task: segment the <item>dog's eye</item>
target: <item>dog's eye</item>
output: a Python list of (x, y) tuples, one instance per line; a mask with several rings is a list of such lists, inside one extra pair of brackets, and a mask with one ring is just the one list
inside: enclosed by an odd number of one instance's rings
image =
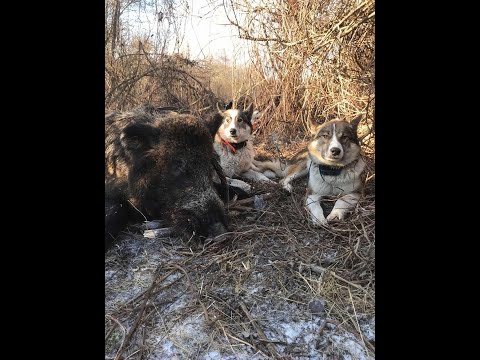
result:
[(226, 119), (225, 117), (225, 122), (228, 123), (229, 123), (231, 119), (228, 117)]
[(236, 121), (240, 123), (244, 121), (242, 120), (244, 119), (240, 118)]
[(328, 139), (329, 137), (329, 135), (325, 133), (320, 135), (325, 139)]

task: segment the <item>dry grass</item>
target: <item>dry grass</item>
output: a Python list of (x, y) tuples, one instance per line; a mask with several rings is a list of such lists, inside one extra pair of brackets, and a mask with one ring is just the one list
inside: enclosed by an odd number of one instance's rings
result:
[(278, 107), (267, 112), (258, 131), (258, 135), (267, 137), (274, 133), (278, 135), (281, 141), (291, 141), (309, 133), (311, 124), (322, 122), (331, 115), (352, 119), (360, 113), (364, 115), (362, 126), (365, 132), (374, 133), (375, 81), (375, 17), (374, 1), (339, 0), (308, 0), (268, 1), (234, 0), (227, 9), (232, 24), (238, 28), (240, 37), (250, 40), (250, 54), (253, 64), (251, 78), (256, 80), (252, 88), (252, 95), (259, 107), (267, 107), (275, 97), (280, 96), (280, 102)]

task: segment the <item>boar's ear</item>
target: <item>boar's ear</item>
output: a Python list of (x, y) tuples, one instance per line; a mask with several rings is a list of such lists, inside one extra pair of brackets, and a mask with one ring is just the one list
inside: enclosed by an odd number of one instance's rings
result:
[(217, 132), (223, 121), (223, 116), (219, 113), (218, 112), (214, 112), (209, 114), (204, 118), (204, 123), (212, 137), (213, 138), (214, 138)]
[(121, 134), (120, 139), (121, 143), (126, 150), (132, 153), (144, 152), (145, 151), (152, 148), (159, 141), (160, 131), (159, 129), (150, 125), (146, 124), (131, 124), (124, 129)]
[(357, 134), (358, 126), (362, 118), (362, 114), (359, 115), (351, 121), (350, 120), (350, 125), (351, 125), (353, 129), (355, 134)]

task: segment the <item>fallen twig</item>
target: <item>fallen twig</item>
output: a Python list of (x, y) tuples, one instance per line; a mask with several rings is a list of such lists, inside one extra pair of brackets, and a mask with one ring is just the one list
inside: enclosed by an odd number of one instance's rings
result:
[(144, 233), (144, 237), (147, 238), (153, 239), (157, 237), (168, 237), (172, 235), (172, 228), (168, 227), (164, 228), (156, 229), (145, 230)]
[[(125, 340), (125, 336), (126, 332), (125, 328), (117, 319), (112, 316), (107, 314), (108, 315), (104, 315), (114, 322), (121, 328), (122, 332), (122, 340), (120, 348), (122, 346)], [(107, 341), (113, 332), (113, 331), (115, 328), (115, 326), (112, 326), (112, 327), (108, 333), (105, 338), (105, 342)]]
[[(138, 314), (136, 319), (125, 338), (125, 339), (117, 353), (114, 359), (119, 360), (131, 338), (139, 325), (147, 304), (154, 289), (157, 284), (157, 279), (159, 271), (161, 267), (159, 267), (155, 273), (155, 278), (148, 290), (143, 303)], [(164, 279), (165, 277), (161, 278)]]
[(207, 322), (207, 326), (209, 326), (216, 322), (217, 320), (216, 318), (212, 319), (210, 319), (207, 309), (203, 303), (198, 295), (198, 291), (191, 281), (189, 276), (185, 269), (179, 265), (177, 264), (172, 265), (184, 273), (187, 279), (188, 285), (197, 296), (197, 300), (198, 300), (201, 306), (204, 313), (205, 318)]
[(317, 265), (310, 264), (300, 263), (299, 268), (299, 272), (301, 272), (303, 268), (307, 268), (316, 273), (319, 274), (327, 273), (331, 275), (337, 279), (342, 281), (364, 292), (373, 300), (375, 300), (374, 299), (370, 293), (365, 289), (361, 286), (351, 282), (341, 277), (334, 272), (332, 271)]
[[(242, 205), (252, 203), (255, 201), (255, 196), (244, 199), (239, 200), (229, 203), (230, 207), (237, 205)], [(273, 194), (271, 193), (264, 193), (266, 194), (256, 195), (257, 196), (261, 196), (264, 201), (273, 197)]]
[(240, 305), (243, 311), (246, 315), (254, 327), (258, 334), (260, 339), (263, 341), (271, 353), (275, 358), (280, 358), (280, 355), (273, 344), (270, 340), (268, 340), (260, 326), (258, 324), (252, 316), (244, 303), (240, 301)]

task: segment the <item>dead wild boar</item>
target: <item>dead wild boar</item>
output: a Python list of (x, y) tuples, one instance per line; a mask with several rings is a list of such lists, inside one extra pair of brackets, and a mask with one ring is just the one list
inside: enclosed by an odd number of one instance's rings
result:
[(212, 119), (210, 121), (168, 110), (151, 111), (147, 107), (129, 112), (115, 112), (105, 115), (105, 250), (109, 247), (120, 231), (130, 222), (144, 221), (144, 215), (148, 220), (157, 219), (165, 220), (172, 227), (174, 234), (186, 240), (192, 239), (203, 240), (207, 237), (218, 235), (226, 231), (227, 221), (223, 204), (213, 183), (214, 163), (213, 137), (220, 124)]

